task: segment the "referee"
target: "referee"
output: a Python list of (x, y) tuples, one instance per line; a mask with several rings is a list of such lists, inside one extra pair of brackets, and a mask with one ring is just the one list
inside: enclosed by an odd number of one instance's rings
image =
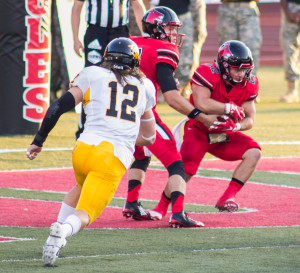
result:
[[(75, 53), (81, 57), (81, 51), (84, 51), (85, 61), (85, 67), (93, 65), (98, 65), (102, 62), (104, 51), (108, 43), (114, 39), (120, 37), (129, 37), (128, 22), (129, 24), (129, 1), (132, 6), (136, 19), (139, 28), (142, 34), (142, 20), (143, 16), (146, 11), (144, 4), (142, 0), (86, 0), (86, 17), (87, 27), (84, 39), (84, 47), (78, 37), (81, 10), (85, 0), (74, 0), (71, 19)], [(76, 133), (76, 139), (78, 139), (83, 130), (86, 117), (82, 105), (81, 109), (81, 113), (78, 124), (78, 129)]]
[(146, 10), (142, 0), (87, 0), (86, 7), (86, 17), (87, 27), (84, 39), (84, 47), (78, 37), (81, 10), (85, 0), (74, 0), (72, 11), (72, 27), (75, 52), (81, 57), (81, 51), (84, 51), (85, 59), (85, 66), (97, 65), (101, 63), (105, 49), (108, 43), (115, 38), (120, 37), (129, 37), (128, 25), (129, 19), (129, 1), (131, 2), (139, 29), (142, 31), (142, 26), (141, 24), (143, 16)]

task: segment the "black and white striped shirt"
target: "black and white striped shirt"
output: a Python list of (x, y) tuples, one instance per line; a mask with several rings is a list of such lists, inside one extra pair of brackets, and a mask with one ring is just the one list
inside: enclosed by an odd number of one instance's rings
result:
[[(129, 20), (129, 0), (87, 0), (86, 3), (86, 23), (94, 25), (98, 25), (102, 27), (115, 28), (121, 26), (127, 25)], [(85, 0), (78, 0), (81, 1), (85, 1)]]

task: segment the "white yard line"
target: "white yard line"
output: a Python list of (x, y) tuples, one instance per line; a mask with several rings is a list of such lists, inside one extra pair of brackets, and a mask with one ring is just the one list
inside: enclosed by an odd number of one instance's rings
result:
[[(238, 250), (267, 249), (290, 248), (299, 248), (299, 244), (294, 244), (292, 245), (273, 245), (252, 247), (252, 246), (239, 247), (225, 248), (221, 248), (199, 249), (195, 249), (183, 251), (174, 250), (166, 251), (155, 251), (147, 252), (125, 253), (105, 254), (87, 255), (83, 255), (63, 257), (59, 257), (58, 261), (59, 260), (74, 259), (85, 258), (93, 258), (126, 256), (130, 256), (134, 255), (138, 256), (151, 255), (156, 255), (160, 254), (162, 255), (166, 254), (187, 253), (195, 253), (208, 252), (231, 251)], [(40, 261), (43, 259), (39, 258), (41, 259), (11, 259), (5, 260), (7, 259), (0, 260), (1, 263), (12, 262), (25, 262), (36, 261)]]
[[(300, 145), (300, 141), (296, 140), (297, 141), (264, 141), (258, 143), (261, 145)], [(20, 148), (18, 149), (0, 149), (0, 154), (11, 153), (15, 153), (26, 152), (26, 148)], [(52, 148), (43, 148), (43, 151), (69, 151), (73, 150), (74, 147), (56, 147)]]
[(20, 241), (30, 241), (35, 240), (37, 239), (29, 238), (21, 238), (9, 236), (10, 237), (0, 235), (0, 238), (5, 238), (10, 240), (0, 241), (0, 243), (8, 243)]
[[(27, 149), (25, 148), (22, 148), (18, 149), (0, 149), (0, 154), (11, 153), (19, 153), (26, 152)], [(43, 151), (70, 151), (74, 149), (74, 147), (70, 148), (66, 147), (58, 147), (54, 148), (43, 148)]]

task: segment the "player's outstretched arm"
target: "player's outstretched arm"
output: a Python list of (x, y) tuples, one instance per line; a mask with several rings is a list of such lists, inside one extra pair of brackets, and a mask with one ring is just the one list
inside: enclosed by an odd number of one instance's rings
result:
[(195, 108), (189, 101), (179, 94), (177, 87), (176, 81), (173, 75), (174, 69), (171, 65), (164, 63), (156, 63), (157, 74), (157, 78), (165, 100), (168, 104), (170, 106), (178, 112), (191, 118), (196, 119), (202, 122), (205, 115), (200, 110)]
[(54, 127), (62, 114), (71, 110), (80, 102), (82, 101), (82, 91), (77, 87), (72, 87), (69, 91), (63, 95), (56, 101), (50, 105), (43, 120), (40, 128), (31, 144), (28, 148), (26, 153), (27, 157), (31, 160), (35, 159), (38, 154), (42, 151), (42, 147), (47, 137), (50, 132)]

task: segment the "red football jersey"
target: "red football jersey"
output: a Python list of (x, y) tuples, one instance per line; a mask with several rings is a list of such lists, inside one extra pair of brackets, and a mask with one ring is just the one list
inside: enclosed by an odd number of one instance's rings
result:
[(172, 65), (175, 71), (177, 67), (179, 60), (179, 51), (176, 45), (169, 43), (169, 42), (152, 38), (142, 37), (130, 37), (131, 40), (135, 42), (138, 46), (140, 51), (140, 68), (143, 73), (152, 81), (156, 89), (156, 99), (159, 88), (159, 85), (157, 79), (156, 67), (155, 67), (157, 63), (166, 63)]
[[(201, 64), (195, 71), (193, 76), (191, 80), (191, 84), (193, 83), (202, 86), (207, 87), (211, 92), (211, 98), (217, 101), (225, 103), (232, 101), (237, 105), (240, 106), (247, 101), (253, 100), (257, 97), (259, 89), (259, 84), (258, 79), (255, 75), (251, 75), (244, 86), (240, 85), (235, 85), (228, 93), (226, 90), (224, 81), (221, 76), (218, 68), (216, 64), (217, 63)], [(190, 102), (194, 105), (193, 97), (191, 94), (190, 98)], [(203, 124), (202, 128), (203, 127), (207, 128)]]
[[(179, 60), (179, 51), (177, 46), (168, 42), (152, 38), (140, 37), (131, 37), (129, 38), (138, 45), (140, 52), (140, 69), (153, 83), (156, 89), (156, 101), (159, 88), (157, 77), (156, 63), (165, 63), (169, 64), (176, 70)], [(156, 112), (154, 106), (153, 110), (156, 121), (157, 135), (154, 144), (147, 147), (162, 163), (166, 169), (174, 162), (181, 160), (181, 156), (176, 147), (176, 143), (170, 129), (161, 120)], [(134, 155), (136, 159), (141, 159), (145, 158), (144, 150), (142, 146), (137, 146)]]

